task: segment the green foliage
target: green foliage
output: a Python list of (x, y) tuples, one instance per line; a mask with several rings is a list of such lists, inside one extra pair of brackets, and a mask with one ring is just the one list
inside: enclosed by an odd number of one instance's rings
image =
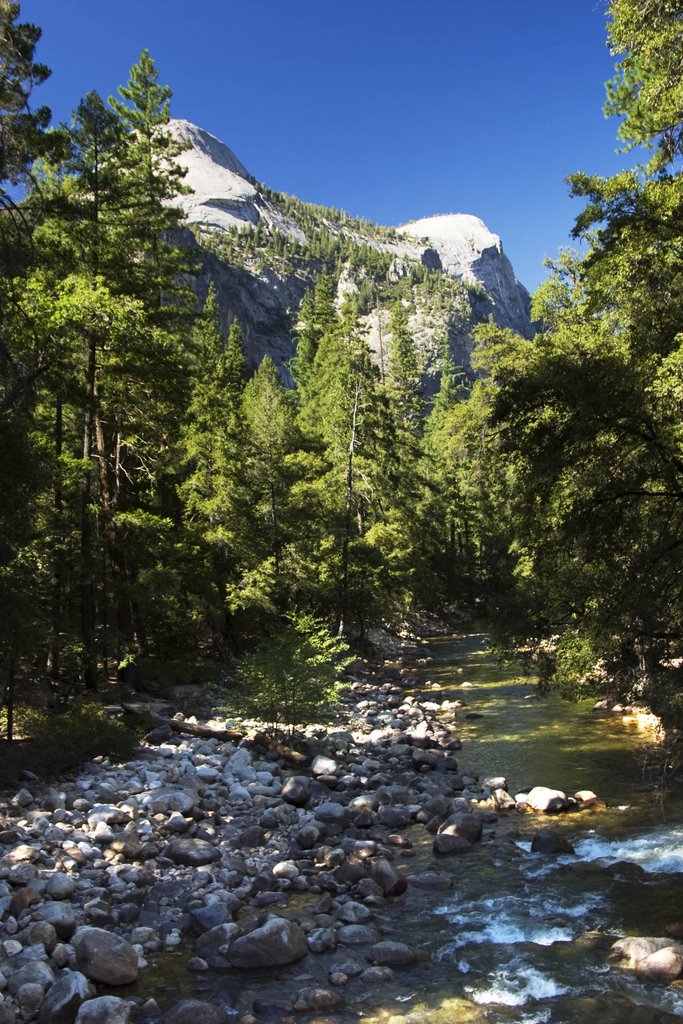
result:
[(308, 613), (298, 611), (287, 614), (283, 625), (274, 636), (261, 642), (257, 650), (243, 659), (239, 668), (239, 677), (244, 688), (245, 712), (266, 722), (270, 730), (286, 729), (292, 735), (297, 728), (310, 722), (330, 709), (340, 692), (339, 674), (350, 659), (346, 654), (346, 645), (338, 638), (332, 635), (327, 624)]
[[(101, 705), (93, 702), (80, 702), (62, 714), (49, 713), (24, 704), (15, 707), (15, 735), (20, 738), (11, 744), (0, 742), (2, 757), (0, 761), (0, 784), (5, 785), (16, 782), (21, 771), (26, 768), (43, 777), (71, 769), (96, 756), (106, 756), (117, 762), (130, 758), (137, 739), (136, 734), (125, 726), (120, 718), (112, 718)], [(6, 711), (0, 708), (0, 734), (4, 735), (7, 727)]]

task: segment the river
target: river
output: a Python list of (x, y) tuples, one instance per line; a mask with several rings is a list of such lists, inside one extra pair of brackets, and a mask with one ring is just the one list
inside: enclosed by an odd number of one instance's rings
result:
[(431, 640), (426, 648), (427, 662), (419, 668), (419, 686), (434, 689), (435, 698), (461, 698), (461, 767), (488, 776), (505, 775), (511, 794), (542, 784), (571, 793), (587, 788), (596, 792), (607, 808), (552, 818), (575, 846), (576, 854), (553, 859), (529, 853), (534, 828), (549, 822), (546, 816), (501, 815), (476, 855), (440, 859), (438, 868), (453, 873), (454, 889), (417, 910), (410, 926), (411, 939), (430, 951), (428, 959), (413, 974), (411, 992), (401, 994), (401, 1009), (386, 1006), (370, 1019), (398, 1024), (511, 1024), (583, 1024), (587, 1021), (651, 1024), (683, 1017), (683, 987), (645, 985), (607, 961), (606, 952), (614, 938), (626, 934), (683, 937), (683, 806), (680, 783), (661, 803), (642, 771), (642, 748), (653, 739), (646, 722), (613, 712), (595, 713), (592, 702), (569, 703), (556, 696), (539, 699), (535, 683), (491, 658), (483, 632), (460, 636)]
[[(452, 889), (429, 893), (410, 887), (404, 895), (388, 902), (376, 918), (389, 935), (420, 948), (423, 960), (408, 969), (396, 968), (396, 979), (369, 992), (352, 983), (345, 988), (346, 1012), (304, 1018), (308, 1021), (377, 1024), (587, 1024), (663, 1024), (683, 1017), (683, 982), (671, 986), (645, 985), (607, 960), (607, 952), (615, 939), (627, 934), (683, 938), (683, 802), (680, 782), (662, 804), (643, 775), (641, 748), (653, 739), (645, 722), (613, 712), (595, 713), (592, 702), (573, 704), (554, 696), (540, 699), (534, 681), (496, 663), (488, 651), (484, 632), (471, 633), (426, 641), (422, 657), (409, 666), (417, 690), (433, 692), (434, 700), (463, 700), (458, 722), (463, 745), (458, 758), (460, 773), (507, 777), (510, 794), (543, 784), (572, 794), (585, 788), (597, 792), (603, 807), (559, 816), (503, 814), (487, 825), (481, 845), (465, 855), (434, 858), (430, 836), (420, 824), (406, 830), (407, 845), (397, 851), (395, 865), (407, 875), (430, 868), (451, 875)], [(253, 973), (247, 978), (209, 973), (203, 979), (175, 978), (171, 986), (232, 1006), (241, 987), (267, 992), (277, 1002), (279, 987), (289, 995), (300, 985), (326, 983), (328, 965), (341, 956), (339, 952), (314, 958), (316, 976), (299, 974), (297, 969)], [(556, 858), (530, 853), (534, 829), (549, 824), (565, 830), (577, 853)], [(295, 916), (301, 909), (296, 899), (281, 912)], [(272, 1019), (294, 1020), (289, 1014)]]

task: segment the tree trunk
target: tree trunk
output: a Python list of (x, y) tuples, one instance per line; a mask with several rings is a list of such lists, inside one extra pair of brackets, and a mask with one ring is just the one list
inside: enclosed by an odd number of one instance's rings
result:
[(90, 486), (90, 470), (95, 412), (96, 356), (96, 343), (94, 337), (90, 337), (89, 344), (87, 392), (87, 407), (84, 425), (82, 450), (84, 466), (81, 488), (80, 583), (81, 631), (83, 650), (83, 676), (85, 689), (90, 692), (97, 690), (97, 664), (95, 652), (94, 570), (93, 563), (93, 549), (90, 504), (91, 499)]

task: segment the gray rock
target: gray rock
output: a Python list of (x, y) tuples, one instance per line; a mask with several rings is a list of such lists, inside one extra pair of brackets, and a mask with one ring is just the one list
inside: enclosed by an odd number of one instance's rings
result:
[(219, 1007), (200, 1000), (184, 1000), (167, 1012), (163, 1018), (163, 1024), (227, 1024), (230, 1018), (226, 1011)]
[(464, 838), (468, 842), (472, 844), (481, 841), (483, 826), (482, 819), (476, 815), (466, 814), (457, 812), (447, 818), (439, 828), (439, 834), (445, 834)]
[(318, 755), (314, 759), (311, 765), (311, 771), (314, 776), (331, 776), (335, 774), (339, 766), (337, 761), (333, 758), (322, 755)]
[(138, 960), (137, 955), (131, 944), (117, 935), (103, 929), (91, 927), (81, 927), (74, 936), (73, 941), (78, 968), (90, 979), (111, 986), (128, 984), (136, 979), (138, 974)]
[(387, 860), (383, 858), (379, 858), (372, 864), (371, 878), (380, 886), (384, 896), (395, 896), (399, 895), (405, 891), (407, 887), (407, 882), (406, 877), (398, 873), (391, 863)]
[(338, 802), (328, 801), (319, 805), (315, 810), (315, 818), (323, 823), (343, 827), (348, 823), (349, 815), (348, 808)]
[(362, 924), (367, 922), (372, 918), (372, 913), (366, 905), (353, 901), (349, 901), (340, 908), (337, 915), (339, 920), (346, 924)]
[(419, 951), (403, 942), (393, 941), (382, 941), (374, 945), (368, 956), (368, 960), (375, 964), (382, 966), (407, 966), (416, 963), (419, 958)]
[(447, 890), (452, 887), (453, 881), (451, 877), (440, 872), (427, 870), (416, 875), (407, 876), (409, 885), (422, 890), (434, 892)]
[(304, 932), (297, 923), (281, 918), (271, 918), (265, 924), (251, 932), (235, 940), (230, 947), (229, 956), (230, 963), (235, 967), (249, 969), (290, 964), (302, 959), (309, 950)]
[(46, 888), (46, 895), (54, 900), (63, 900), (70, 899), (76, 889), (76, 883), (73, 877), (63, 872), (55, 872), (49, 879)]
[(76, 926), (76, 919), (72, 907), (68, 904), (61, 902), (46, 902), (40, 908), (39, 913), (40, 919), (48, 922), (54, 927), (59, 938), (65, 941), (69, 941), (74, 933)]
[(375, 927), (364, 924), (349, 924), (341, 927), (337, 932), (338, 941), (341, 945), (350, 946), (363, 945), (375, 943), (379, 940), (379, 932)]
[(49, 990), (40, 1010), (39, 1024), (73, 1024), (81, 1004), (87, 1000), (94, 998), (96, 993), (94, 985), (81, 972), (68, 972), (56, 981)]
[(191, 812), (197, 801), (197, 795), (193, 790), (161, 788), (144, 795), (144, 802), (148, 803), (153, 814), (161, 813), (169, 815), (175, 811), (183, 815)]
[(111, 996), (102, 996), (83, 1003), (79, 1010), (74, 1024), (129, 1024), (132, 1010), (132, 1005), (124, 1000)]
[(195, 946), (198, 953), (203, 957), (221, 955), (225, 955), (235, 938), (240, 934), (241, 930), (237, 924), (230, 922), (226, 922), (215, 926), (204, 933), (196, 941)]
[(45, 991), (41, 985), (37, 983), (25, 983), (18, 988), (15, 995), (15, 1000), (20, 1011), (20, 1015), (23, 1020), (30, 1020), (35, 1018), (43, 1003), (45, 996)]
[(330, 927), (323, 927), (315, 929), (308, 934), (307, 939), (309, 951), (316, 954), (320, 954), (336, 950), (337, 944), (337, 934), (335, 929)]
[(28, 984), (32, 985), (37, 984), (45, 991), (55, 982), (55, 975), (51, 967), (45, 961), (37, 960), (25, 964), (8, 977), (7, 990), (14, 995), (20, 987)]
[(463, 836), (453, 835), (449, 833), (442, 833), (435, 836), (433, 842), (433, 852), (437, 855), (444, 855), (467, 852), (473, 849), (473, 845)]
[(550, 855), (567, 854), (571, 854), (575, 852), (572, 845), (561, 832), (555, 829), (545, 828), (541, 828), (535, 834), (531, 846), (531, 852)]
[(178, 836), (169, 842), (163, 851), (164, 855), (177, 864), (194, 867), (213, 863), (220, 859), (220, 851), (206, 840), (184, 836)]
[(340, 994), (332, 990), (321, 987), (311, 987), (300, 990), (298, 997), (294, 1005), (294, 1010), (300, 1012), (305, 1012), (324, 1011), (338, 1008), (343, 1004), (344, 1000)]

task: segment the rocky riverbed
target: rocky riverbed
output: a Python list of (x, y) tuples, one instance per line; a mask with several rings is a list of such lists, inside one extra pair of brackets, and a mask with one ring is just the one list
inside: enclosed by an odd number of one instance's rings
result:
[[(413, 667), (423, 652), (414, 644), (393, 652), (399, 663), (377, 668), (357, 666), (335, 725), (308, 729), (312, 756), (303, 765), (254, 742), (179, 735), (166, 725), (152, 731), (129, 763), (91, 762), (76, 775), (48, 787), (31, 780), (1, 803), (0, 836), (0, 1024), (36, 1020), (43, 1024), (120, 1024), (161, 1021), (165, 1024), (212, 1024), (234, 1020), (353, 1020), (363, 996), (376, 1004), (405, 977), (429, 964), (429, 952), (417, 941), (400, 910), (453, 888), (454, 874), (447, 866), (491, 848), (499, 822), (533, 811), (539, 815), (533, 849), (552, 856), (572, 850), (562, 832), (548, 826), (547, 814), (599, 805), (589, 791), (570, 796), (546, 786), (511, 795), (504, 778), (476, 778), (461, 761), (458, 716), (467, 710), (434, 687), (416, 691)], [(654, 940), (655, 948), (617, 948), (635, 969), (646, 956), (655, 957), (648, 968), (638, 968), (647, 980), (671, 980), (683, 972), (683, 949), (670, 941)], [(202, 998), (203, 979), (222, 973), (229, 998)]]

